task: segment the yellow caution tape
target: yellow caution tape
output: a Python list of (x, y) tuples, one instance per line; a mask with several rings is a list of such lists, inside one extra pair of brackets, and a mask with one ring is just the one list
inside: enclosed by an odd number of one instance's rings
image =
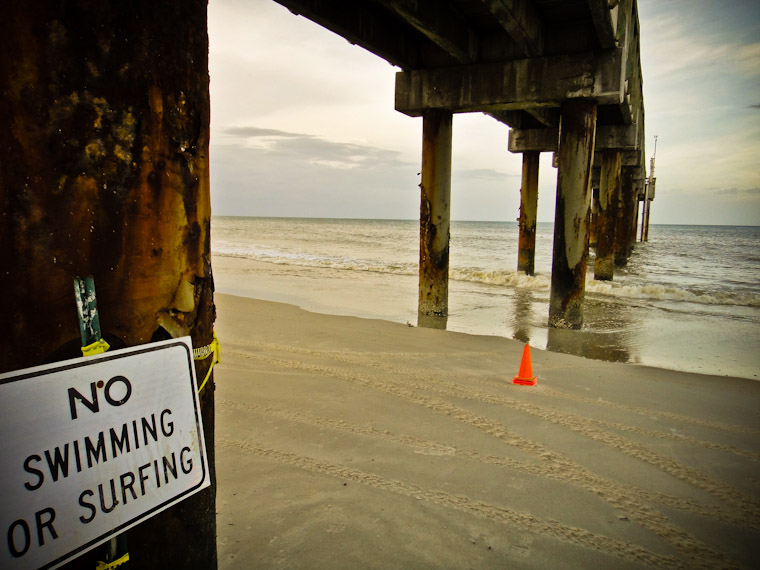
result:
[(127, 553), (118, 559), (109, 563), (98, 561), (96, 566), (96, 570), (110, 570), (119, 566), (129, 561), (129, 553)]
[(214, 331), (211, 344), (201, 347), (193, 349), (193, 356), (194, 360), (204, 360), (213, 354), (214, 358), (211, 363), (205, 377), (198, 390), (199, 394), (201, 392), (208, 380), (215, 365), (221, 361), (221, 351), (219, 342), (215, 332)]
[(84, 357), (100, 354), (105, 352), (111, 347), (104, 339), (100, 339), (89, 345), (80, 348)]

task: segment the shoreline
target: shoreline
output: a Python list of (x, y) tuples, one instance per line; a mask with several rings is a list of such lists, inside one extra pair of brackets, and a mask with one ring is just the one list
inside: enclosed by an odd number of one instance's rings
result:
[[(751, 348), (752, 336), (748, 334), (739, 339), (738, 332), (712, 327), (692, 327), (694, 319), (710, 318), (686, 313), (678, 321), (661, 324), (650, 312), (623, 302), (600, 329), (586, 328), (576, 332), (546, 327), (548, 310), (539, 294), (519, 289), (507, 289), (499, 307), (494, 307), (488, 298), (483, 306), (469, 284), (450, 281), (448, 330), (478, 335), (490, 335), (529, 343), (531, 348), (581, 356), (600, 361), (615, 362), (725, 377), (740, 377), (758, 381), (760, 372), (760, 359)], [(375, 274), (368, 276), (361, 272), (284, 265), (258, 260), (217, 255), (213, 259), (217, 292), (248, 298), (287, 303), (322, 314), (385, 320), (396, 323), (417, 325), (417, 275)], [(587, 302), (598, 313), (598, 300), (587, 298)], [(686, 334), (692, 339), (687, 350), (681, 340)], [(638, 336), (648, 339), (643, 345)], [(483, 285), (484, 291), (494, 286)], [(366, 279), (371, 279), (371, 286), (367, 286)], [(505, 324), (505, 319), (515, 320)], [(701, 336), (694, 336), (696, 330)]]
[(215, 370), (217, 409), (218, 543), (221, 568), (550, 568), (562, 561), (562, 568), (752, 568), (760, 564), (760, 480), (756, 477), (760, 450), (760, 387), (755, 380), (712, 376), (600, 361), (535, 349), (531, 351), (536, 387), (516, 386), (510, 381), (519, 368), (523, 344), (510, 339), (412, 327), (382, 320), (312, 313), (288, 304), (217, 294), (217, 333), (222, 344), (222, 361)]

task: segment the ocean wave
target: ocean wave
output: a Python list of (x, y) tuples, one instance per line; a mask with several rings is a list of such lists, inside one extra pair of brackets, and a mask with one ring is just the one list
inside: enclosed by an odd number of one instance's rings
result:
[(469, 282), (529, 289), (540, 291), (548, 291), (550, 287), (550, 276), (541, 274), (532, 276), (528, 275), (523, 272), (511, 271), (490, 271), (474, 268), (450, 268), (450, 279), (458, 281)]
[(212, 253), (220, 256), (246, 259), (279, 265), (289, 265), (301, 267), (307, 267), (353, 271), (362, 271), (403, 275), (416, 275), (418, 271), (417, 264), (399, 262), (390, 265), (384, 262), (335, 256), (315, 254), (300, 252), (288, 252), (280, 250), (247, 247), (249, 248), (215, 248)]
[(760, 307), (760, 295), (749, 293), (717, 292), (709, 293), (700, 293), (658, 284), (634, 285), (628, 285), (609, 282), (597, 281), (593, 280), (587, 280), (586, 291), (590, 293), (630, 299), (638, 299), (685, 302), (707, 305), (720, 305), (739, 306)]
[[(246, 259), (275, 264), (338, 270), (414, 276), (418, 274), (417, 262), (398, 261), (390, 264), (385, 260), (371, 260), (332, 255), (306, 253), (302, 251), (292, 252), (276, 249), (249, 246), (244, 248), (232, 247), (218, 247), (213, 250), (214, 255)], [(713, 305), (760, 307), (760, 294), (730, 291), (705, 293), (659, 284), (630, 284), (606, 281), (597, 281), (589, 276), (586, 281), (586, 294), (599, 295), (622, 299), (666, 301)], [(516, 271), (486, 270), (479, 268), (450, 267), (449, 278), (454, 281), (532, 290), (538, 292), (548, 292), (550, 288), (550, 274), (540, 274), (532, 276)]]

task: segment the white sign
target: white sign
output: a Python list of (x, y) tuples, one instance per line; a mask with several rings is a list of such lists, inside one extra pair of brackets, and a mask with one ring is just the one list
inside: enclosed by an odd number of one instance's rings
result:
[(42, 366), (0, 375), (0, 569), (54, 568), (210, 485), (190, 338), (186, 337)]

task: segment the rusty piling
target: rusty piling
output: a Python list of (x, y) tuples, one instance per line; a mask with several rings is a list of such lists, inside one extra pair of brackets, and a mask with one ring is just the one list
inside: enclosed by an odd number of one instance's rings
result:
[(523, 152), (522, 177), (522, 183), (520, 193), (520, 215), (518, 221), (519, 230), (518, 247), (518, 258), (517, 271), (523, 271), (528, 275), (534, 275), (536, 230), (538, 190), (539, 167), (540, 153), (536, 151)]
[(614, 276), (615, 240), (618, 204), (620, 188), (621, 154), (619, 150), (610, 149), (602, 151), (602, 161), (597, 218), (597, 233), (596, 254), (594, 268), (594, 279), (599, 280), (612, 280)]
[[(213, 337), (214, 307), (210, 259), (209, 104), (207, 1), (195, 0), (181, 2), (73, 0), (69, 2), (12, 2), (4, 5), (0, 28), (0, 130), (0, 267), (0, 325), (4, 345), (0, 355), (0, 373), (81, 356), (79, 327), (71, 299), (71, 280), (78, 275), (92, 275), (98, 284), (98, 304), (103, 338), (114, 348), (129, 347), (171, 337), (190, 336), (195, 347), (210, 344)], [(211, 380), (199, 397), (213, 486), (129, 530), (133, 568), (216, 568), (214, 445), (214, 392)], [(68, 564), (67, 568), (95, 568), (92, 550)], [(211, 360), (196, 363), (197, 376), (203, 379)]]
[(615, 250), (614, 257), (615, 265), (622, 267), (626, 266), (632, 250), (632, 244), (636, 239), (636, 219), (637, 193), (634, 185), (635, 167), (621, 167), (620, 195), (615, 238)]
[(431, 317), (445, 318), (448, 313), (448, 284), (449, 262), (452, 131), (452, 112), (434, 109), (426, 112), (423, 116), (423, 138), (421, 184), (419, 282), (418, 325), (430, 327)]

